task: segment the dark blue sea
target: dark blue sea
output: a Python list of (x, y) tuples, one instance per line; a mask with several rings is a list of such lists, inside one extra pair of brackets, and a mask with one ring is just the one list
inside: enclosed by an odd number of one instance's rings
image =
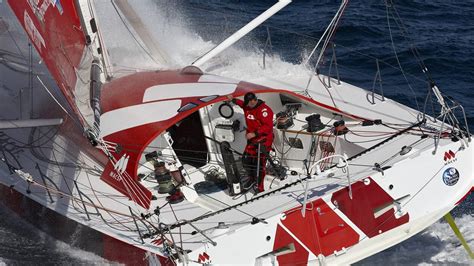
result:
[[(430, 77), (445, 95), (452, 97), (464, 106), (470, 128), (474, 131), (474, 1), (444, 1), (440, 0), (424, 1), (404, 1), (350, 1), (333, 39), (340, 77), (345, 81), (370, 90), (377, 70), (376, 57), (379, 63), (384, 95), (417, 109), (423, 108), (428, 87), (427, 78), (421, 71), (420, 63), (428, 68)], [(292, 3), (234, 46), (247, 57), (252, 54), (261, 66), (264, 53), (276, 67), (285, 65), (274, 61), (286, 62), (296, 65), (300, 64), (313, 48), (339, 6), (340, 1), (328, 1), (294, 0)], [(277, 1), (266, 0), (247, 0), (223, 1), (189, 0), (169, 1), (161, 0), (150, 3), (169, 24), (151, 25), (151, 30), (162, 31), (161, 26), (166, 27), (175, 24), (186, 29), (184, 34), (190, 35), (179, 44), (189, 54), (197, 48), (188, 40), (197, 38), (204, 43), (217, 43)], [(89, 253), (81, 251), (50, 238), (31, 226), (22, 222), (7, 210), (0, 208), (0, 264), (36, 264), (40, 261), (45, 264), (65, 265), (76, 264), (103, 264), (107, 262)], [(406, 265), (431, 264), (469, 264), (469, 260), (446, 223), (441, 221), (416, 236), (358, 263), (362, 265), (399, 264)], [(469, 243), (474, 249), (474, 195), (472, 195), (452, 211)], [(320, 70), (327, 73), (332, 53), (328, 53)], [(418, 59), (413, 55), (416, 47)], [(137, 5), (144, 2), (130, 1)], [(177, 36), (169, 36), (171, 41)], [(387, 4), (396, 6), (387, 8)]]

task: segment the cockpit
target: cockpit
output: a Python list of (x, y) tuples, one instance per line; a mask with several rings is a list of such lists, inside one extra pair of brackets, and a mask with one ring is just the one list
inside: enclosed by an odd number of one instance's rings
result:
[[(242, 157), (249, 142), (246, 137), (247, 127), (243, 109), (228, 101), (221, 101), (202, 107), (166, 130), (152, 141), (143, 152), (137, 174), (150, 190), (156, 193), (165, 195), (170, 203), (177, 203), (185, 198), (189, 201), (199, 203), (212, 210), (217, 210), (237, 201), (251, 197), (260, 191), (253, 190), (249, 178), (249, 172)], [(323, 171), (340, 163), (331, 155), (338, 154), (351, 156), (363, 150), (364, 148), (345, 139), (348, 125), (361, 123), (358, 119), (317, 103), (297, 94), (279, 91), (275, 92), (256, 93), (257, 97), (273, 110), (273, 142), (270, 150), (264, 151), (258, 147), (258, 159), (261, 152), (266, 154), (266, 165), (257, 164), (257, 167), (265, 167), (266, 175), (256, 177), (263, 179), (264, 192), (270, 191), (309, 174), (309, 167), (319, 161), (317, 168), (310, 171)], [(217, 197), (220, 201), (206, 201), (207, 197)]]

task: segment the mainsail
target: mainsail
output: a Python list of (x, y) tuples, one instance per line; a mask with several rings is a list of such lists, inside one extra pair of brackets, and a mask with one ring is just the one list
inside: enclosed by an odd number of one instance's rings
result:
[(90, 73), (95, 49), (90, 48), (91, 38), (87, 33), (84, 25), (80, 7), (77, 1), (71, 0), (9, 0), (8, 2), (36, 49), (48, 68), (52, 76), (66, 98), (83, 126), (91, 125), (93, 120), (93, 115), (89, 100), (89, 91)]

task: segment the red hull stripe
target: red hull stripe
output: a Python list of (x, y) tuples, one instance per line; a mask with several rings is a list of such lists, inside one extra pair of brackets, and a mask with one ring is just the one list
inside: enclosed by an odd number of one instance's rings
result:
[(279, 265), (307, 265), (308, 258), (310, 253), (303, 247), (280, 226), (278, 225), (276, 233), (276, 236), (273, 249), (276, 250), (286, 246), (290, 244), (294, 244), (295, 252), (279, 256), (277, 258)]
[(353, 184), (352, 187), (353, 198), (350, 199), (349, 194), (349, 190), (346, 188), (338, 191), (333, 194), (331, 201), (359, 228), (368, 236), (372, 237), (406, 223), (409, 221), (409, 215), (408, 213), (397, 219), (393, 208), (391, 208), (376, 218), (375, 215), (375, 211), (380, 208), (392, 204), (394, 199), (372, 179), (368, 178), (370, 180), (370, 184), (366, 185), (363, 181), (359, 181)]
[[(320, 254), (326, 256), (356, 244), (359, 240), (359, 234), (339, 217), (322, 199), (317, 199), (309, 204), (304, 218), (301, 212), (302, 207), (298, 207), (285, 212), (286, 217), (281, 223), (316, 256)], [(280, 237), (277, 233), (276, 242)]]

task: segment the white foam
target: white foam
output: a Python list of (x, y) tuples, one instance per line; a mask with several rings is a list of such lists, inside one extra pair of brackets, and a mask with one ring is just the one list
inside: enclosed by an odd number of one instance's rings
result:
[(71, 246), (61, 241), (56, 240), (55, 243), (55, 251), (62, 253), (66, 255), (71, 258), (78, 260), (82, 263), (88, 265), (88, 264), (92, 264), (97, 265), (97, 264), (104, 265), (121, 265), (118, 263), (109, 261), (93, 253), (82, 250)]
[[(135, 41), (118, 17), (109, 1), (100, 2), (96, 4), (100, 17), (105, 19), (100, 20), (100, 25), (106, 40), (106, 45), (112, 58), (113, 63), (117, 66), (115, 70), (122, 71), (127, 68), (131, 71), (137, 71), (160, 68), (179, 68), (189, 65), (199, 57), (217, 45), (210, 41), (204, 41), (201, 37), (191, 30), (186, 19), (181, 13), (178, 5), (168, 1), (158, 1), (144, 0), (133, 2), (133, 9), (138, 13), (160, 48), (164, 51), (171, 60), (167, 65), (158, 65), (152, 61), (143, 49), (137, 45)], [(267, 54), (266, 63), (266, 69), (263, 69), (263, 53), (250, 47), (244, 50), (231, 47), (204, 65), (203, 69), (208, 72), (241, 80), (258, 80), (261, 76), (276, 77), (285, 81), (288, 77), (297, 78), (302, 76), (308, 77), (308, 70), (302, 65), (285, 62), (277, 55), (272, 57)]]

